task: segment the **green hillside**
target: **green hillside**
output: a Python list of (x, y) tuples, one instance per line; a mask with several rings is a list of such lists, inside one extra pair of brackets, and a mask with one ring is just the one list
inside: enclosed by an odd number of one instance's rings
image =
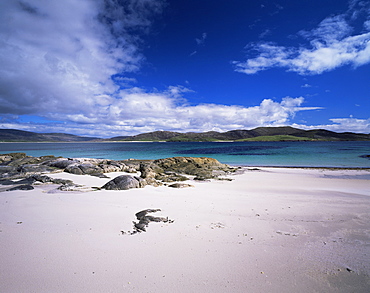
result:
[(316, 139), (313, 139), (305, 137), (299, 137), (291, 135), (274, 135), (270, 136), (260, 136), (251, 138), (241, 139), (236, 141), (312, 141)]
[(148, 141), (185, 142), (202, 142), (225, 141), (370, 141), (370, 134), (363, 134), (346, 132), (344, 133), (339, 133), (322, 129), (308, 130), (304, 130), (291, 127), (260, 127), (250, 130), (233, 130), (225, 132), (220, 132), (212, 131), (200, 133), (193, 132), (183, 133), (167, 131), (158, 131), (130, 136), (119, 136), (108, 139), (101, 139), (93, 137), (84, 137), (70, 134), (60, 133), (37, 133), (13, 129), (0, 129), (0, 142), (62, 142), (109, 141)]

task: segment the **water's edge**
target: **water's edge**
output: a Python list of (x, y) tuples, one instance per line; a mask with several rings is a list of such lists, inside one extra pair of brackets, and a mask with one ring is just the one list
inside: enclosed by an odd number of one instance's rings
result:
[(359, 142), (354, 142), (194, 142), (190, 143), (138, 142), (82, 142), (76, 143), (72, 142), (46, 143), (0, 143), (0, 154), (15, 152), (23, 152), (30, 156), (38, 157), (48, 155), (79, 158), (84, 157), (117, 160), (132, 159), (157, 159), (177, 156), (194, 157), (210, 157), (227, 164), (235, 166), (284, 167), (295, 168), (293, 167), (306, 168), (316, 167), (321, 168), (370, 168), (370, 142)]

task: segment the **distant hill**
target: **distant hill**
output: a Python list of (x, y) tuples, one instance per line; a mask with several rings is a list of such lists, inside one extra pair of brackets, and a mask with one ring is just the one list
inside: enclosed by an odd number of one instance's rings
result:
[(166, 141), (171, 138), (181, 134), (181, 133), (166, 131), (156, 131), (154, 132), (146, 133), (133, 136), (121, 136), (115, 137), (108, 139), (105, 140), (109, 141), (158, 141), (162, 140)]
[(155, 141), (178, 142), (186, 142), (239, 141), (370, 141), (370, 134), (361, 134), (348, 132), (340, 133), (330, 131), (322, 129), (310, 130), (304, 130), (291, 127), (260, 127), (250, 130), (235, 130), (224, 132), (218, 132), (214, 131), (199, 133), (191, 132), (185, 133), (165, 131), (158, 131), (140, 134), (133, 136), (119, 136), (106, 139), (102, 139), (94, 137), (84, 137), (75, 135), (60, 133), (37, 133), (26, 131), (11, 129), (0, 129), (0, 142), (79, 142), (94, 141), (98, 142), (121, 141)]
[(213, 131), (201, 133), (196, 133), (192, 132), (184, 133), (164, 131), (158, 131), (127, 137), (115, 137), (105, 141), (165, 141), (169, 142), (214, 141), (366, 141), (370, 140), (370, 134), (362, 134), (346, 132), (344, 133), (338, 133), (322, 129), (312, 130), (303, 130), (291, 127), (259, 127), (251, 130), (235, 130), (224, 132), (219, 132)]
[(77, 142), (90, 141), (98, 139), (93, 137), (84, 137), (70, 134), (58, 133), (36, 133), (32, 132), (13, 129), (0, 129), (0, 142)]

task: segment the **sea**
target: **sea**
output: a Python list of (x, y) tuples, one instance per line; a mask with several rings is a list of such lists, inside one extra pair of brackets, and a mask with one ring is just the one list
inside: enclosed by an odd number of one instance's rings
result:
[(236, 166), (318, 167), (361, 168), (370, 168), (370, 141), (353, 141), (319, 142), (314, 142), (78, 142), (56, 143), (0, 143), (0, 154), (15, 152), (23, 152), (30, 156), (41, 156), (50, 155), (74, 158), (98, 158), (115, 160), (134, 159), (157, 159), (177, 156), (206, 157), (214, 158), (223, 163)]

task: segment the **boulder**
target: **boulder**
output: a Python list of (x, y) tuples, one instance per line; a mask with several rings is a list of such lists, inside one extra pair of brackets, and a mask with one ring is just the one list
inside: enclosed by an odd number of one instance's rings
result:
[(65, 172), (77, 175), (82, 175), (84, 174), (82, 170), (80, 169), (78, 164), (70, 164), (72, 165), (68, 165), (64, 170)]
[(82, 170), (83, 174), (87, 174), (92, 175), (100, 173), (102, 173), (102, 169), (99, 167), (90, 163), (86, 163), (84, 164), (80, 164), (79, 167)]
[(126, 175), (122, 175), (115, 178), (108, 182), (103, 186), (102, 185), (102, 189), (111, 190), (126, 190), (134, 188), (143, 188), (146, 184), (145, 180), (141, 178), (136, 176)]
[(67, 159), (61, 158), (50, 162), (49, 165), (50, 167), (54, 167), (60, 169), (64, 169), (68, 167), (70, 165), (78, 163), (78, 161), (71, 159)]
[(80, 164), (73, 164), (69, 165), (65, 168), (65, 172), (78, 175), (99, 175), (103, 173), (101, 168), (100, 168), (97, 166), (90, 163), (84, 163)]

